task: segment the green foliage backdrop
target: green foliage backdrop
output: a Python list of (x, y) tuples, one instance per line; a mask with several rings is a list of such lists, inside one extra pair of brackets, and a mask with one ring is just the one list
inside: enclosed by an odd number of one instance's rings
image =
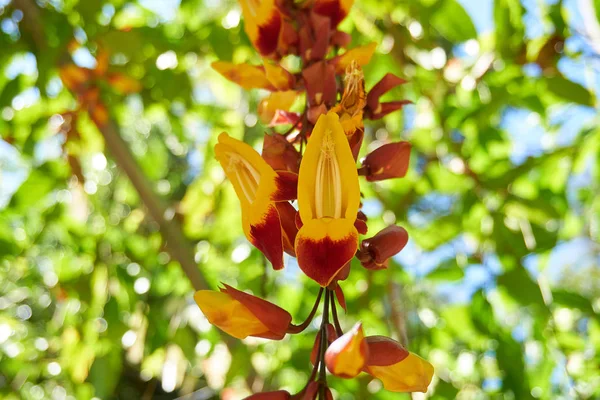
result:
[[(179, 397), (239, 399), (253, 390), (302, 387), (309, 370), (310, 337), (294, 337), (275, 343), (258, 340), (232, 341), (210, 326), (192, 300), (193, 288), (179, 262), (166, 250), (182, 237), (164, 231), (147, 209), (148, 195), (141, 193), (123, 170), (124, 161), (105, 140), (85, 112), (77, 112), (75, 98), (62, 84), (58, 68), (72, 62), (93, 69), (102, 50), (110, 56), (108, 71), (133, 78), (142, 88), (125, 95), (100, 76), (101, 96), (123, 142), (143, 172), (155, 197), (165, 203), (165, 224), (181, 227), (192, 249), (190, 254), (211, 289), (221, 281), (252, 290), (299, 316), (307, 315), (319, 288), (290, 263), (283, 272), (273, 272), (259, 252), (250, 247), (241, 231), (239, 204), (212, 153), (217, 134), (223, 130), (260, 148), (264, 127), (253, 112), (264, 93), (244, 91), (209, 69), (213, 60), (260, 63), (244, 32), (238, 5), (232, 0), (109, 0), (0, 0), (0, 397), (10, 399), (119, 399)], [(370, 149), (389, 140), (408, 140), (414, 145), (408, 177), (367, 187), (363, 198), (372, 233), (394, 222), (408, 229), (411, 241), (386, 271), (371, 273), (354, 264), (350, 280), (343, 284), (351, 312), (344, 321), (363, 320), (367, 334), (390, 334), (436, 365), (436, 376), (428, 394), (413, 398), (460, 399), (600, 398), (600, 131), (597, 114), (600, 83), (599, 1), (555, 1), (359, 0), (341, 29), (352, 34), (354, 44), (378, 43), (377, 54), (364, 71), (368, 88), (389, 71), (410, 80), (389, 97), (411, 99), (414, 104), (365, 128)], [(384, 391), (365, 374), (355, 381), (332, 380), (340, 400), (410, 398)]]

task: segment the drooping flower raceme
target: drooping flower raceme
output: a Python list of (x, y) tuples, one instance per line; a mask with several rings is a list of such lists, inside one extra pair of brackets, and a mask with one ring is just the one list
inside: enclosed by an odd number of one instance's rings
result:
[[(353, 257), (370, 272), (393, 267), (389, 259), (403, 249), (408, 240), (408, 233), (402, 227), (391, 225), (361, 242), (360, 236), (367, 234), (367, 218), (361, 211), (360, 176), (368, 182), (404, 177), (410, 164), (410, 144), (404, 141), (385, 143), (366, 156), (357, 169), (358, 158), (365, 135), (364, 119), (377, 119), (402, 108), (407, 100), (381, 102), (381, 95), (406, 82), (395, 75), (387, 74), (367, 92), (362, 67), (368, 63), (376, 50), (376, 43), (349, 49), (350, 35), (337, 29), (348, 13), (354, 0), (317, 0), (301, 2), (289, 0), (240, 0), (247, 34), (262, 57), (263, 65), (237, 64), (224, 60), (213, 63), (213, 68), (223, 76), (245, 88), (266, 90), (270, 93), (260, 101), (257, 115), (274, 130), (265, 134), (262, 156), (249, 145), (224, 133), (219, 136), (215, 154), (240, 200), (243, 231), (248, 240), (262, 252), (276, 271), (284, 267), (284, 252), (296, 258), (300, 269), (321, 288), (310, 313), (302, 323), (294, 324), (289, 313), (275, 304), (226, 285), (219, 291), (203, 290), (196, 293), (195, 300), (207, 319), (214, 325), (236, 338), (257, 337), (278, 340), (289, 334), (299, 334), (308, 329), (322, 303), (322, 317), (309, 358), (313, 368), (305, 385), (295, 393), (275, 388), (247, 397), (253, 400), (334, 400), (327, 381), (327, 371), (336, 378), (351, 379), (364, 372), (381, 381), (385, 389), (396, 392), (427, 391), (433, 375), (433, 366), (392, 339), (381, 336), (366, 336), (360, 321), (345, 333), (338, 317), (337, 304), (346, 310), (343, 282), (349, 275)], [(287, 70), (280, 60), (290, 54), (296, 55), (301, 65), (300, 70)], [(296, 109), (298, 99), (305, 99), (304, 109)]]

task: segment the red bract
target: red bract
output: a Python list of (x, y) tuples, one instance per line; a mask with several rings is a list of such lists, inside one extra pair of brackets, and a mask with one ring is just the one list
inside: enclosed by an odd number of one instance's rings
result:
[(367, 180), (371, 182), (394, 178), (405, 177), (409, 166), (411, 146), (408, 142), (397, 142), (385, 144), (368, 154), (362, 162), (362, 168), (359, 169), (359, 174), (366, 176)]
[(392, 112), (400, 109), (405, 105), (411, 102), (406, 100), (383, 103), (380, 102), (380, 97), (392, 89), (407, 82), (403, 79), (398, 77), (393, 74), (388, 73), (370, 90), (367, 96), (367, 100), (366, 117), (372, 119), (378, 119)]

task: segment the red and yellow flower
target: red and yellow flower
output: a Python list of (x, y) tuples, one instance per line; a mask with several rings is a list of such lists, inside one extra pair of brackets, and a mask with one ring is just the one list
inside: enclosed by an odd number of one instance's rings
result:
[(227, 333), (239, 339), (243, 339), (250, 336), (279, 340), (284, 337), (292, 319), (291, 315), (283, 309), (267, 301), (238, 290), (224, 283), (224, 287), (220, 291), (204, 290), (197, 291), (194, 296), (196, 302), (210, 323), (216, 326)]
[(360, 202), (360, 191), (356, 166), (349, 144), (337, 114), (331, 112), (320, 117), (310, 136), (300, 167), (298, 179), (298, 201), (299, 213), (302, 225), (296, 237), (295, 248), (299, 266), (307, 276), (323, 286), (329, 285), (337, 274), (354, 256), (358, 247), (358, 232), (354, 225)]
[[(276, 270), (283, 268), (283, 254), (285, 241), (290, 242), (289, 231), (283, 230), (277, 203), (296, 199), (297, 175), (287, 171), (275, 172), (251, 146), (222, 133), (218, 139), (218, 143), (215, 147), (215, 155), (233, 186), (241, 204), (243, 231), (248, 240), (266, 256)], [(285, 205), (279, 207), (284, 210)]]

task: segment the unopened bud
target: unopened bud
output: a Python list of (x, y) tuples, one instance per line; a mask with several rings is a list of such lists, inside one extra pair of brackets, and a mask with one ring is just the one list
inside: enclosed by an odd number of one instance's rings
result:
[(396, 142), (383, 145), (367, 155), (362, 163), (362, 168), (359, 169), (359, 174), (366, 176), (367, 180), (371, 182), (394, 178), (404, 177), (408, 169), (410, 158), (411, 145), (407, 142)]
[(405, 246), (408, 240), (408, 234), (404, 228), (393, 225), (387, 227), (371, 238), (362, 241), (358, 257), (364, 267), (370, 269), (382, 269), (387, 268), (387, 260), (391, 257), (400, 252)]

